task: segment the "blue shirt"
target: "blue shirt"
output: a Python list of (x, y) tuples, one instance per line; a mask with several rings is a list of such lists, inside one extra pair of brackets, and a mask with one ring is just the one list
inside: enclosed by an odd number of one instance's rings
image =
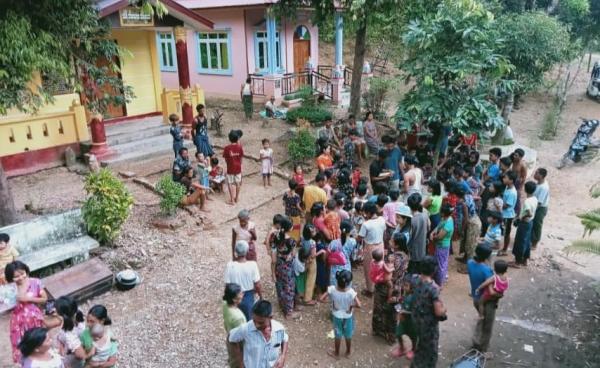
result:
[(499, 180), (501, 171), (500, 172), (500, 168), (499, 164), (493, 163), (489, 165), (487, 172), (488, 177), (493, 181), (495, 181)]
[(472, 192), (471, 188), (467, 182), (463, 179), (460, 179), (460, 181), (458, 181), (458, 183), (465, 192), (467, 194), (472, 194)]
[(480, 299), (480, 295), (477, 295), (476, 292), (477, 288), (486, 280), (490, 277), (493, 276), (493, 272), (490, 266), (485, 263), (478, 263), (473, 259), (469, 259), (467, 263), (467, 269), (469, 277), (471, 288), (471, 295), (474, 301), (478, 301)]
[(388, 154), (385, 160), (384, 164), (385, 168), (392, 171), (393, 173), (391, 180), (399, 180), (402, 178), (400, 170), (399, 165), (402, 159), (402, 153), (398, 147), (394, 147), (392, 150), (388, 150)]
[(515, 206), (517, 202), (518, 196), (516, 189), (515, 190), (514, 186), (511, 188), (505, 188), (503, 195), (503, 203), (508, 206), (502, 210), (502, 215), (504, 219), (510, 219), (516, 216), (515, 210)]

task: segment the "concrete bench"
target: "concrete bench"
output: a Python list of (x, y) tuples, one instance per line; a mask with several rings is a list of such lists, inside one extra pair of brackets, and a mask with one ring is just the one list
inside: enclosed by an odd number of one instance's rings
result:
[(88, 258), (90, 250), (99, 246), (98, 242), (88, 235), (82, 217), (81, 210), (75, 209), (64, 213), (44, 216), (28, 221), (11, 225), (0, 229), (0, 233), (8, 233), (11, 239), (11, 244), (16, 247), (20, 254), (19, 260), (27, 264), (32, 272), (70, 259), (80, 262)]

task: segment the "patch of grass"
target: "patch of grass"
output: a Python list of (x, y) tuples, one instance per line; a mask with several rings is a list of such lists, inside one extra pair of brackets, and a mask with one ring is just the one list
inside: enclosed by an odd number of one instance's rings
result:
[(567, 253), (591, 253), (596, 255), (600, 255), (600, 241), (587, 239), (578, 240), (574, 241), (571, 245), (563, 249)]
[(547, 112), (542, 123), (542, 126), (539, 134), (539, 138), (543, 140), (552, 140), (556, 137), (558, 125), (560, 121), (560, 109), (557, 102), (554, 102), (551, 108)]
[(296, 99), (300, 99), (307, 100), (311, 98), (313, 94), (313, 89), (309, 86), (302, 86), (295, 92), (291, 94), (284, 96), (284, 100), (288, 101)]
[(332, 113), (327, 109), (320, 106), (303, 105), (303, 106), (289, 110), (287, 113), (287, 120), (292, 123), (296, 123), (298, 119), (303, 119), (309, 121), (312, 125), (316, 124), (332, 119)]

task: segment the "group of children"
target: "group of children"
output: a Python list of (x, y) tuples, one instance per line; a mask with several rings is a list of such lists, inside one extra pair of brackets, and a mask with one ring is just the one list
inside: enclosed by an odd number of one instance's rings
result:
[[(11, 310), (10, 329), (9, 333), (12, 350), (13, 361), (25, 368), (73, 368), (114, 367), (117, 362), (118, 346), (109, 329), (111, 321), (104, 306), (96, 305), (90, 309), (85, 319), (74, 298), (63, 296), (50, 303), (40, 279), (31, 277), (29, 267), (18, 259), (19, 254), (15, 247), (10, 244), (9, 234), (0, 233), (0, 269), (3, 273), (0, 279), (1, 305)], [(58, 334), (49, 334), (51, 329), (58, 329)]]

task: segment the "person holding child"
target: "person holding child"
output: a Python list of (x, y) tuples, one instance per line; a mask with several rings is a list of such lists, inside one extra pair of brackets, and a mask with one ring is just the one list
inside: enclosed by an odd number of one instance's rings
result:
[(18, 345), (19, 351), (19, 355), (23, 357), (23, 360), (19, 362), (23, 368), (65, 368), (61, 356), (56, 350), (52, 348), (52, 339), (47, 328), (37, 327), (27, 330), (24, 334)]
[(485, 352), (488, 350), (495, 317), (496, 310), (498, 305), (498, 299), (490, 299), (481, 305), (481, 294), (477, 291), (483, 283), (494, 275), (492, 270), (488, 263), (492, 252), (490, 248), (485, 245), (479, 245), (475, 250), (475, 257), (469, 260), (467, 264), (468, 274), (471, 288), (470, 292), (473, 302), (473, 306), (481, 317), (477, 321), (474, 334), (472, 340), (473, 347), (481, 352)]
[(256, 241), (257, 240), (256, 227), (255, 223), (250, 220), (250, 212), (244, 208), (238, 214), (238, 223), (232, 227), (232, 240), (231, 244), (232, 250), (232, 258), (235, 258), (235, 246), (237, 241), (242, 240), (247, 242), (250, 247), (246, 256), (247, 260), (255, 261), (257, 260)]
[(5, 233), (0, 233), (0, 285), (4, 285), (6, 283), (5, 274), (5, 267), (12, 262), (16, 261), (19, 254), (18, 250), (10, 243), (10, 236)]

